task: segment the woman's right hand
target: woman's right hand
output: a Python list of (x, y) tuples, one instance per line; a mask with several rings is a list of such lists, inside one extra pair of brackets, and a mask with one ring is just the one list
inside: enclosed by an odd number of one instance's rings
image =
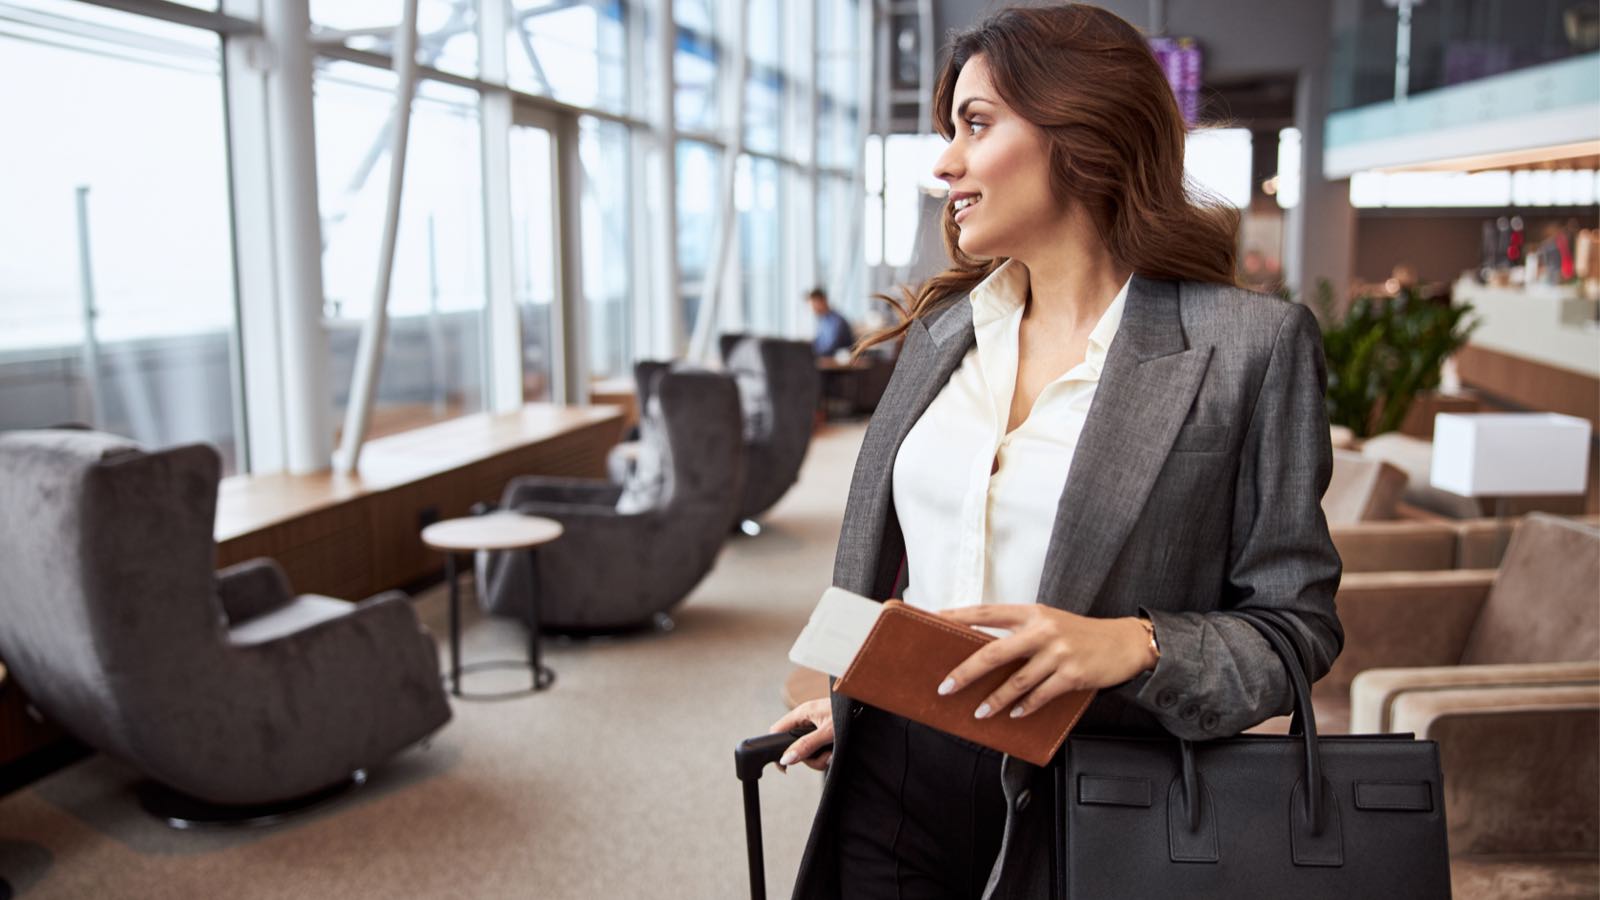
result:
[[(771, 726), (769, 733), (785, 732), (806, 722), (815, 724), (815, 730), (795, 740), (777, 764), (780, 771), (786, 771), (787, 766), (799, 761), (818, 771), (825, 771), (832, 754), (831, 747), (834, 737), (834, 731), (831, 700), (827, 697), (801, 703)], [(830, 748), (818, 753), (824, 747)]]

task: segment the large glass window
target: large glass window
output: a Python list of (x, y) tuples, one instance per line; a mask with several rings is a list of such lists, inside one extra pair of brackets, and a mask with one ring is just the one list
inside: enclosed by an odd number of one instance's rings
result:
[(840, 308), (847, 316), (859, 311), (864, 301), (846, 280), (851, 273), (847, 270), (862, 251), (859, 239), (852, 245), (852, 217), (864, 209), (868, 228), (866, 250), (876, 252), (866, 257), (868, 265), (881, 262), (881, 231), (877, 230), (881, 219), (881, 194), (867, 196), (866, 203), (853, 191), (851, 182), (844, 178), (825, 176), (819, 179), (816, 208), (816, 251), (819, 280), (830, 289), (834, 306)]
[(776, 0), (752, 0), (746, 5), (749, 67), (745, 89), (745, 104), (744, 141), (747, 149), (776, 154), (780, 148), (784, 77), (781, 71), (780, 24), (781, 10)]
[(816, 118), (818, 133), (818, 163), (823, 166), (850, 167), (860, 150), (857, 119), (859, 98), (858, 73), (858, 14), (856, 0), (823, 0), (817, 4), (817, 76), (818, 106)]
[(1252, 136), (1248, 128), (1203, 129), (1190, 132), (1186, 137), (1184, 165), (1185, 173), (1192, 188), (1197, 188), (1210, 198), (1221, 200), (1239, 209), (1246, 209), (1250, 206), (1252, 169)]
[[(478, 41), (476, 31), (477, 0), (418, 0), (417, 59), (422, 65), (474, 78), (479, 72)], [(402, 0), (310, 0), (309, 6), (314, 29), (351, 33), (343, 42), (349, 47), (391, 55), (393, 51), (393, 30), (402, 20)]]
[(720, 214), (720, 181), (719, 172), (721, 151), (707, 144), (691, 141), (679, 141), (677, 152), (677, 238), (680, 284), (679, 296), (685, 334), (691, 333), (704, 289)]
[(780, 211), (779, 200), (779, 164), (769, 159), (741, 156), (736, 171), (735, 200), (738, 213), (739, 249), (744, 325), (747, 330), (763, 334), (780, 334), (784, 332), (786, 318), (781, 307)]
[[(394, 267), (388, 304), (389, 326), (370, 430), (372, 437), (483, 409), (484, 240), (477, 93), (437, 82), (422, 82), (413, 108)], [(324, 250), (323, 263), (325, 314), (331, 354), (330, 376), (338, 410), (346, 405), (361, 327), (372, 311), (387, 195), (395, 79), (390, 71), (335, 61), (321, 66), (316, 78), (316, 143)]]
[(127, 435), (149, 446), (204, 441), (220, 449), (227, 472), (238, 468), (235, 389), (233, 263), (219, 41), (214, 34), (69, 2), (32, 0), (0, 4), (0, 116), (8, 130), (0, 145), (0, 382), (0, 428), (40, 427), (72, 421)]
[(586, 118), (581, 122), (579, 148), (583, 172), (582, 220), (583, 282), (588, 316), (589, 360), (592, 377), (603, 378), (629, 374), (633, 357), (631, 292), (632, 244), (629, 234), (630, 160), (628, 129), (623, 125)]
[(718, 84), (720, 54), (716, 31), (715, 0), (685, 0), (673, 4), (676, 31), (674, 61), (675, 111), (678, 129), (707, 132), (717, 127), (719, 120)]
[(555, 179), (555, 138), (549, 130), (521, 124), (511, 129), (510, 146), (514, 292), (521, 332), (523, 392), (525, 402), (550, 400), (555, 361), (554, 309), (557, 285)]
[(580, 4), (551, 3), (546, 0), (513, 0), (507, 39), (508, 83), (519, 90), (551, 96), (570, 104), (621, 112), (628, 104), (623, 9), (620, 0), (595, 0)]

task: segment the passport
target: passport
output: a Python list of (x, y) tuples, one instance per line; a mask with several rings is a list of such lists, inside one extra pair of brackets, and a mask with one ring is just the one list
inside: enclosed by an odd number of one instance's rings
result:
[[(1013, 719), (1005, 708), (982, 720), (972, 716), (979, 704), (1027, 661), (1022, 658), (1000, 667), (949, 695), (939, 696), (936, 689), (952, 669), (996, 637), (894, 599), (882, 602), (855, 654), (833, 687), (834, 692), (1040, 766), (1047, 766), (1096, 695), (1094, 690), (1068, 691), (1026, 716)], [(848, 626), (859, 627), (860, 619), (850, 618)], [(848, 633), (848, 627), (841, 627), (839, 635)], [(866, 603), (876, 602), (851, 594)]]

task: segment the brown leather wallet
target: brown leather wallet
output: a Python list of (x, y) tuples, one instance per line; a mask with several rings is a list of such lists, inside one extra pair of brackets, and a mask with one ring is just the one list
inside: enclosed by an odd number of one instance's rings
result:
[(1047, 765), (1094, 697), (1094, 690), (1066, 692), (1024, 717), (1011, 718), (1008, 710), (999, 710), (983, 720), (972, 716), (978, 705), (1026, 662), (1020, 659), (999, 668), (950, 695), (939, 696), (936, 689), (946, 676), (971, 654), (995, 637), (895, 600), (889, 600), (846, 672), (834, 683), (835, 692), (1040, 766)]

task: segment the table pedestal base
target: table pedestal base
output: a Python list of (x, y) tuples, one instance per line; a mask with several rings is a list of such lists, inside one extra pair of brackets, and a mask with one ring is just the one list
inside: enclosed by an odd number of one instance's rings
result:
[[(537, 599), (538, 583), (537, 555), (533, 549), (528, 549), (530, 572), (534, 593), (533, 608), (528, 625), (528, 656), (526, 660), (486, 660), (462, 664), (460, 645), (460, 594), (455, 553), (446, 553), (446, 573), (450, 602), (450, 671), (446, 682), (453, 696), (464, 699), (481, 700), (504, 699), (531, 695), (547, 688), (555, 682), (555, 673), (541, 663), (541, 637), (538, 621)], [(491, 692), (467, 692), (462, 689), (461, 682), (463, 673), (502, 669), (528, 669), (530, 673), (530, 686), (526, 688)]]

